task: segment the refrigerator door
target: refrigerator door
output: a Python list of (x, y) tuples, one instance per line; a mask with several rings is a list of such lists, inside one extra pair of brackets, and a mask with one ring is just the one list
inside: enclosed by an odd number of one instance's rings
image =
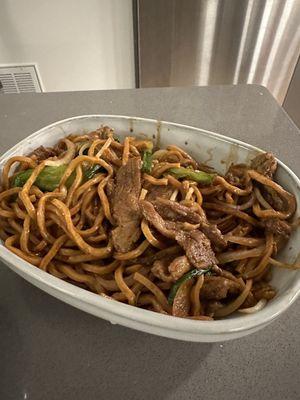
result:
[(250, 83), (265, 85), (279, 102), (283, 103), (300, 51), (300, 0), (163, 0), (137, 0), (137, 30), (139, 87), (164, 86), (199, 85)]

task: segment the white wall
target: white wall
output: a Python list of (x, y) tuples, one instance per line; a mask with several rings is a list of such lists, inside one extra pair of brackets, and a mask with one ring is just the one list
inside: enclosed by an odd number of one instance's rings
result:
[(45, 91), (59, 91), (101, 89), (128, 88), (134, 87), (134, 59), (132, 17), (132, 0), (0, 0), (0, 64), (29, 63), (37, 63)]

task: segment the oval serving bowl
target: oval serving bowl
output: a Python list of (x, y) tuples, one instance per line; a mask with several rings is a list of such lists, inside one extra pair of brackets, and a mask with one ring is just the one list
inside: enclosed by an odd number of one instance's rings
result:
[[(34, 285), (64, 302), (110, 322), (153, 334), (181, 340), (200, 342), (211, 342), (228, 340), (244, 336), (256, 331), (266, 326), (274, 320), (292, 304), (300, 293), (300, 271), (291, 271), (279, 269), (275, 269), (272, 281), (278, 292), (276, 297), (267, 304), (265, 308), (255, 314), (243, 315), (237, 313), (222, 320), (210, 321), (198, 321), (168, 316), (131, 306), (115, 301), (107, 299), (63, 281), (35, 267), (12, 253), (0, 243), (0, 259), (15, 272)], [(61, 138), (70, 134), (81, 134), (94, 130), (103, 124), (111, 126), (120, 138), (129, 134), (133, 136), (151, 138), (161, 147), (171, 144), (175, 144), (186, 150), (198, 161), (207, 163), (223, 174), (231, 163), (247, 163), (258, 154), (262, 152), (262, 150), (234, 139), (204, 130), (174, 123), (164, 122), (148, 119), (123, 116), (99, 115), (87, 115), (66, 119), (47, 126), (29, 136), (4, 154), (0, 159), (1, 170), (7, 159), (15, 155), (25, 155), (40, 145), (50, 146), (56, 143)], [(276, 179), (283, 187), (295, 195), (298, 204), (300, 204), (300, 180), (286, 165), (279, 161)], [(287, 246), (281, 253), (278, 258), (285, 262), (292, 263), (296, 261), (300, 252), (300, 230), (293, 233)]]

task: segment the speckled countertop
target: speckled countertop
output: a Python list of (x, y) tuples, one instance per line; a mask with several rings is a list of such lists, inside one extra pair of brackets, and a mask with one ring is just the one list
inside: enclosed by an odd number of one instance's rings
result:
[[(210, 344), (187, 343), (153, 336), (110, 324), (60, 302), (27, 283), (1, 263), (0, 275), (0, 399), (51, 400), (103, 399), (107, 400), (128, 399), (159, 400), (218, 399), (295, 400), (300, 398), (299, 364), (300, 360), (300, 304), (299, 300), (278, 320), (263, 330), (244, 338), (229, 342)], [(1, 152), (6, 150), (26, 136), (45, 125), (74, 115), (100, 113), (139, 116), (167, 120), (196, 126), (237, 138), (273, 152), (300, 176), (300, 140), (299, 131), (283, 110), (263, 87), (252, 85), (126, 90), (15, 95), (0, 95), (0, 142)]]

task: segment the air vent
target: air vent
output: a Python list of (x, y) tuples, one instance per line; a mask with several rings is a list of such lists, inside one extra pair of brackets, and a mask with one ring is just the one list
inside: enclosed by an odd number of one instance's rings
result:
[(6, 66), (0, 67), (0, 93), (8, 94), (15, 93), (25, 93), (40, 92), (42, 91), (38, 74), (35, 65), (31, 65), (29, 66)]

